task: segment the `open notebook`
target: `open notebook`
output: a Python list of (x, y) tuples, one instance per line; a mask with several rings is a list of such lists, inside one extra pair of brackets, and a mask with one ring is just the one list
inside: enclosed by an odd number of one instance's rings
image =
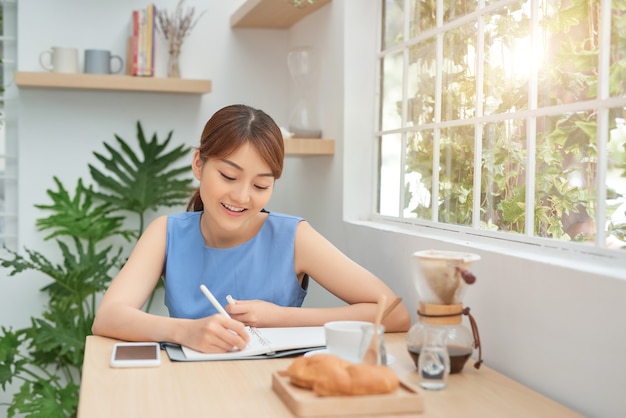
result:
[(167, 343), (163, 345), (171, 361), (204, 361), (225, 360), (274, 358), (290, 356), (325, 347), (325, 335), (323, 326), (315, 327), (249, 328), (250, 341), (246, 349), (222, 353), (203, 353), (184, 346)]

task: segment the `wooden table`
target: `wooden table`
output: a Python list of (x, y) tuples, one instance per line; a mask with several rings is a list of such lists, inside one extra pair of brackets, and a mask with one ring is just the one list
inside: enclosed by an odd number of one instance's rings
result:
[[(271, 388), (272, 373), (287, 368), (294, 358), (206, 362), (171, 362), (164, 351), (161, 366), (153, 368), (113, 369), (108, 366), (114, 340), (90, 335), (87, 339), (78, 411), (79, 418), (116, 417), (150, 418), (169, 417), (293, 417), (290, 411)], [(581, 417), (581, 415), (483, 365), (480, 370), (474, 370), (471, 358), (460, 374), (451, 375), (446, 389), (442, 391), (419, 390), (424, 400), (424, 411), (419, 416), (426, 418), (435, 417), (551, 417)], [(405, 333), (385, 334), (386, 350), (396, 358), (390, 366), (397, 372), (399, 377), (410, 385), (419, 388), (417, 371), (406, 349)], [(398, 417), (416, 415), (392, 415)]]

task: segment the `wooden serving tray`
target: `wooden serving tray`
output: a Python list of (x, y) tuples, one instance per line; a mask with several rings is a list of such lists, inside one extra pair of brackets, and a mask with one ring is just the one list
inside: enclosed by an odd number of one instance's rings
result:
[(423, 399), (419, 392), (401, 382), (396, 393), (381, 395), (348, 396), (319, 397), (311, 390), (302, 388), (292, 385), (286, 371), (279, 371), (272, 374), (272, 388), (291, 411), (294, 415), (301, 417), (356, 415), (366, 415), (412, 413), (423, 412)]

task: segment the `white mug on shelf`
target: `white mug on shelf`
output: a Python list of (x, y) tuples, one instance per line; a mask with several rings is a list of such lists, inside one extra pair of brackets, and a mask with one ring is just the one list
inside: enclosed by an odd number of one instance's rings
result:
[(45, 70), (58, 73), (78, 73), (78, 52), (77, 48), (65, 47), (52, 47), (52, 49), (41, 52), (39, 57), (39, 61), (41, 65)]

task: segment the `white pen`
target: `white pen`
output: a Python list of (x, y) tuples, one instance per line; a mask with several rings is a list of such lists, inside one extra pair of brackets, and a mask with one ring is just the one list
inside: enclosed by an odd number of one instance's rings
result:
[[(201, 290), (214, 307), (218, 310), (219, 313), (229, 318), (230, 316), (225, 310), (222, 305), (218, 302), (216, 298), (204, 284), (201, 284), (200, 287)], [(234, 345), (231, 351), (237, 351), (240, 349)], [(229, 329), (229, 332), (236, 334), (235, 331)]]
[(214, 307), (218, 310), (218, 312), (224, 315), (229, 318), (230, 318), (230, 316), (225, 310), (221, 304), (219, 303), (215, 297), (210, 291), (204, 284), (201, 284), (200, 287), (201, 290)]

